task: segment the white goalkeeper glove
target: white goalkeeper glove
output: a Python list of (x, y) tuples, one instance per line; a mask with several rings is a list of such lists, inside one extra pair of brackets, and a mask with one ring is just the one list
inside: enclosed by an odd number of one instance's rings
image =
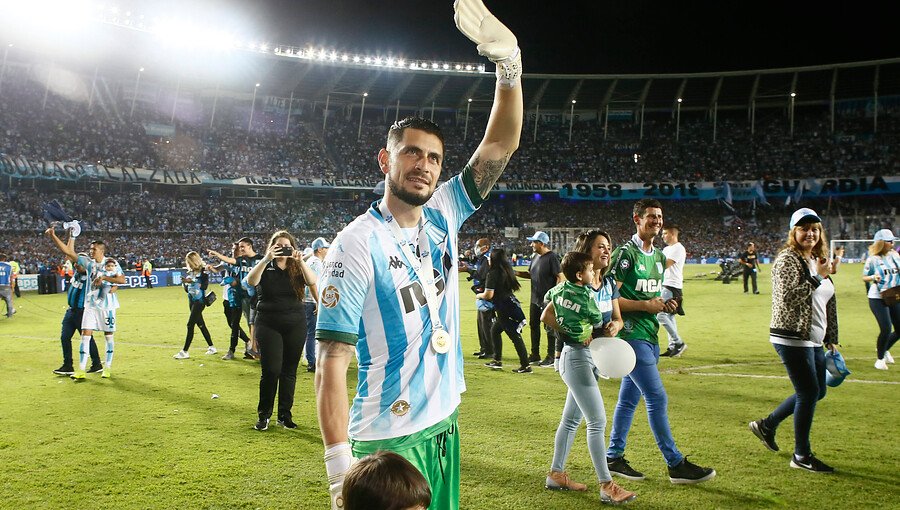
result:
[(349, 443), (345, 442), (327, 446), (324, 455), (325, 465), (328, 478), (332, 510), (343, 510), (344, 504), (342, 493), (344, 479), (348, 470), (357, 460), (352, 456), (352, 452)]
[(74, 220), (70, 222), (66, 222), (62, 224), (63, 228), (70, 231), (71, 238), (77, 238), (80, 234), (82, 229), (79, 220)]
[(486, 8), (481, 0), (454, 0), (454, 20), (458, 29), (468, 38), (477, 44), (477, 49), (480, 55), (485, 56), (497, 65), (496, 74), (501, 86), (511, 88), (515, 86), (522, 73), (521, 56), (515, 35), (491, 13)]

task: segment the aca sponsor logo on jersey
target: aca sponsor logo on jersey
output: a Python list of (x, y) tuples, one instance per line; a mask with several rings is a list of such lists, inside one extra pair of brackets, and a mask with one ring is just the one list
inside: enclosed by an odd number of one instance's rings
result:
[(321, 303), (323, 307), (331, 309), (335, 307), (339, 303), (340, 299), (340, 293), (338, 289), (333, 285), (329, 285), (322, 291)]
[(562, 307), (576, 312), (580, 312), (582, 305), (574, 303), (568, 299), (561, 296), (558, 296), (555, 301), (555, 304)]
[(635, 286), (635, 291), (642, 292), (647, 292), (651, 293), (660, 292), (661, 288), (661, 281), (654, 279), (637, 279)]

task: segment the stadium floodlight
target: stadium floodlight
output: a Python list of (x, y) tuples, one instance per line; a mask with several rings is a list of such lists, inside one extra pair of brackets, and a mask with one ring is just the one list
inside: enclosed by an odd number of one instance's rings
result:
[(355, 63), (359, 63), (361, 59), (360, 58), (358, 55), (354, 55), (352, 59), (353, 62)]
[(341, 61), (343, 62), (347, 62), (349, 60), (349, 56), (345, 54), (344, 53), (341, 57)]
[(677, 97), (677, 102), (680, 103), (684, 102), (683, 101), (683, 99), (679, 97), (678, 99)]

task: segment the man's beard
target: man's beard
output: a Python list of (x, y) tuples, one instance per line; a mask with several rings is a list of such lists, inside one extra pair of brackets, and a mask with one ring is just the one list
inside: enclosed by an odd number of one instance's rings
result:
[(413, 206), (422, 206), (429, 201), (434, 191), (428, 193), (427, 196), (422, 196), (405, 190), (395, 181), (388, 175), (388, 186), (392, 194), (393, 195), (402, 201)]

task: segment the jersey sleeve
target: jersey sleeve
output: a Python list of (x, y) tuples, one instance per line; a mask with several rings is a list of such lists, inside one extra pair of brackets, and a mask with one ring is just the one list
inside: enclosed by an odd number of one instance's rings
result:
[(350, 229), (342, 232), (329, 249), (324, 264), (318, 289), (320, 303), (315, 336), (317, 340), (337, 341), (355, 345), (359, 335), (365, 298), (373, 280), (373, 271), (368, 246), (368, 236), (357, 229)]
[(551, 271), (555, 278), (561, 271), (562, 273), (561, 266), (560, 256), (554, 252), (554, 256), (550, 257), (549, 266)]
[(603, 321), (603, 315), (598, 306), (596, 301), (592, 296), (587, 300), (586, 307), (586, 317), (592, 326), (602, 325)]
[(615, 282), (622, 282), (630, 271), (632, 270), (632, 262), (628, 256), (628, 252), (624, 247), (620, 247), (613, 251), (610, 274)]
[(463, 179), (463, 172), (453, 177), (438, 187), (434, 194), (425, 207), (430, 207), (439, 209), (447, 219), (451, 221), (453, 226), (452, 231), (457, 232), (464, 221), (477, 210), (477, 206), (473, 201), (466, 189)]
[(497, 280), (497, 272), (488, 272), (488, 274), (484, 285), (486, 289), (496, 290)]
[(863, 276), (873, 276), (875, 273), (875, 267), (876, 265), (874, 261), (874, 257), (867, 258), (863, 267)]

